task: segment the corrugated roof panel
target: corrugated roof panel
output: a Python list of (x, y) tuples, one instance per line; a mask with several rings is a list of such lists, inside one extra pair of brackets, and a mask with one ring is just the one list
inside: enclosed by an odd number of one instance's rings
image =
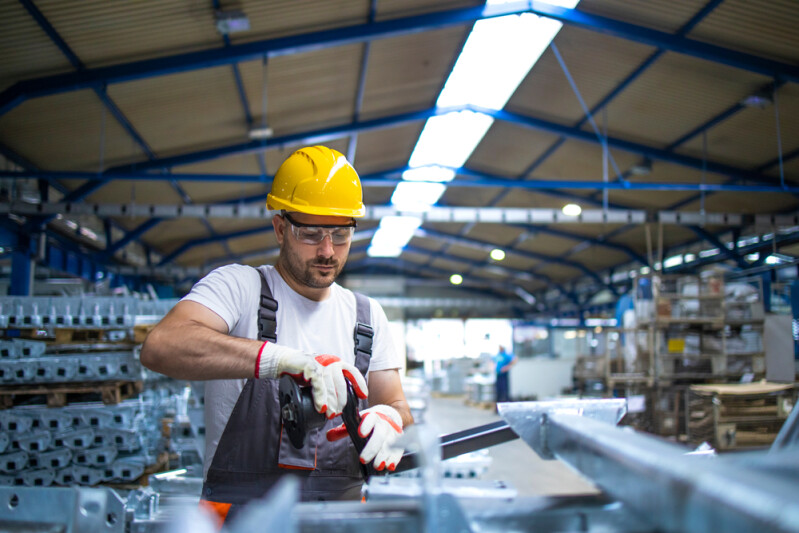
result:
[(434, 31), (423, 32), (407, 36), (373, 41), (370, 48), (369, 58), (361, 117), (365, 119), (426, 108), (433, 106), (447, 78), (470, 28), (461, 26)]
[[(617, 87), (621, 81), (637, 68), (654, 50), (650, 47), (574, 27), (564, 26), (554, 41), (582, 97), (589, 109), (593, 108), (598, 102)], [(508, 110), (547, 119), (570, 126), (575, 124), (584, 117), (583, 109), (555, 55), (551, 49), (547, 49), (521, 84), (506, 106)]]
[(68, 60), (60, 51), (19, 2), (5, 1), (2, 6), (2, 17), (0, 17), (0, 90), (4, 90), (18, 80), (71, 71), (72, 67)]
[(157, 2), (107, 2), (103, 0), (83, 0), (79, 2), (65, 2), (57, 0), (37, 0), (36, 5), (66, 43), (87, 67), (95, 67), (193, 51), (222, 45), (221, 38), (216, 31), (211, 1), (203, 4), (178, 0), (165, 0)]
[(506, 248), (506, 257), (500, 264), (509, 268), (520, 270), (529, 271), (538, 264), (540, 264), (540, 261), (521, 256), (512, 252), (514, 251)]
[(789, 211), (796, 212), (796, 199), (791, 193), (749, 193), (745, 194), (723, 193), (718, 193), (706, 198), (705, 205), (706, 210), (710, 212), (719, 212), (753, 214), (762, 213), (777, 213)]
[(86, 201), (99, 203), (122, 204), (132, 203), (166, 205), (179, 205), (183, 203), (180, 195), (169, 182), (161, 180), (152, 180), (148, 181), (138, 180), (113, 180), (88, 196)]
[(524, 127), (511, 123), (499, 120), (495, 120), (488, 132), (469, 158), (467, 166), (473, 170), (510, 178), (516, 178), (522, 175), (534, 161), (536, 161), (559, 137), (551, 133)]
[(463, 246), (456, 244), (451, 244), (446, 247), (445, 253), (449, 255), (470, 260), (471, 261), (477, 261), (482, 262), (488, 260), (488, 252), (478, 248)]
[(722, 65), (673, 53), (666, 53), (608, 106), (608, 132), (613, 136), (658, 147), (665, 147), (696, 127), (701, 125), (736, 103), (751, 91), (761, 86), (767, 81), (764, 77), (748, 73)]
[[(370, 0), (362, 0), (343, 2), (331, 2), (324, 0), (305, 0), (301, 2), (266, 2), (259, 0), (243, 0), (227, 6), (223, 4), (222, 10), (244, 11), (250, 21), (250, 31), (231, 34), (231, 41), (236, 44), (257, 40), (277, 38), (288, 35), (295, 35), (366, 23), (368, 19)], [(208, 2), (209, 11), (212, 5)]]
[(174, 174), (177, 175), (185, 173), (190, 174), (231, 174), (254, 175), (261, 175), (261, 169), (258, 159), (260, 154), (256, 153), (247, 153), (228, 156), (201, 162), (194, 164), (182, 165), (174, 169)]
[(222, 243), (212, 243), (195, 247), (188, 250), (177, 258), (174, 262), (182, 266), (198, 266), (214, 262), (219, 259), (227, 257), (227, 252)]
[(433, 259), (429, 266), (433, 268), (447, 271), (458, 272), (463, 272), (469, 270), (469, 262), (462, 262), (450, 259), (446, 259), (438, 257)]
[(690, 38), (712, 43), (716, 45), (793, 64), (799, 63), (799, 11), (795, 0), (725, 0), (689, 34)]
[[(105, 110), (97, 96), (88, 89), (29, 100), (0, 117), (0, 142), (41, 168), (74, 171), (85, 171), (96, 172), (100, 170), (98, 161), (102, 158), (104, 162), (103, 169), (117, 164), (141, 159), (144, 155), (110, 113)], [(105, 123), (105, 136), (101, 134)]]
[[(779, 152), (776, 113), (777, 109), (773, 104), (764, 109), (750, 108), (741, 111), (708, 131), (707, 136), (708, 152), (713, 159), (743, 168), (755, 168), (777, 159)], [(784, 155), (799, 149), (799, 86), (789, 84), (778, 91), (780, 138)], [(698, 157), (702, 157), (702, 136), (698, 137), (681, 146), (679, 151)]]
[(415, 236), (410, 240), (409, 245), (415, 249), (428, 250), (432, 252), (437, 252), (442, 250), (445, 246), (445, 242), (441, 240), (433, 238)]
[(583, 264), (595, 272), (600, 272), (615, 265), (631, 260), (629, 256), (621, 252), (603, 247), (604, 248), (587, 249), (570, 255), (567, 259)]
[(582, 274), (580, 270), (566, 265), (552, 263), (546, 266), (536, 269), (536, 273), (547, 276), (555, 282), (560, 283), (568, 281), (573, 278)]
[(145, 233), (143, 240), (148, 243), (157, 243), (155, 247), (156, 251), (163, 254), (168, 254), (176, 250), (188, 242), (198, 239), (208, 237), (208, 230), (200, 219), (192, 218), (186, 218), (184, 219), (167, 219), (162, 221), (156, 226)]
[(197, 151), (233, 142), (248, 142), (246, 123), (236, 91), (234, 79), (229, 67), (218, 67), (112, 85), (108, 90), (111, 96), (139, 133), (159, 157)]
[(534, 231), (536, 230), (531, 226), (530, 231), (531, 236), (527, 239), (516, 245), (515, 248), (521, 251), (533, 252), (546, 255), (554, 258), (567, 252), (575, 245), (574, 240), (557, 237)]
[(644, 2), (631, 2), (627, 0), (582, 0), (578, 5), (578, 10), (623, 21), (633, 24), (640, 25), (666, 32), (675, 33), (706, 5), (706, 0), (648, 0)]
[(450, 0), (433, 1), (429, 0), (380, 0), (377, 4), (377, 20), (383, 20), (410, 16), (438, 11), (454, 9), (465, 7), (480, 5), (486, 2), (479, 0), (460, 0), (456, 1)]
[(271, 224), (271, 220), (264, 220), (265, 231), (256, 235), (234, 239), (230, 239), (228, 243), (234, 253), (241, 254), (246, 254), (263, 251), (264, 254), (279, 249), (279, 245), (276, 238)]
[[(311, 52), (275, 57), (268, 61), (266, 75), (268, 89), (266, 95), (267, 125), (273, 129), (275, 137), (303, 131), (311, 131), (350, 122), (354, 111), (354, 98), (360, 70), (360, 45), (350, 45), (323, 49)], [(262, 62), (249, 61), (240, 65), (241, 75), (254, 120), (257, 125), (262, 123), (264, 74)]]
[(536, 192), (538, 191), (523, 189), (511, 189), (509, 193), (505, 194), (497, 203), (497, 207), (522, 208), (554, 208), (559, 209), (564, 205), (570, 201), (570, 199), (565, 198), (560, 195), (551, 195), (544, 191)]
[(356, 154), (353, 164), (362, 177), (375, 172), (381, 172), (406, 166), (424, 124), (421, 120), (413, 123), (397, 127), (390, 127), (373, 130), (358, 134)]
[(476, 207), (480, 207), (487, 206), (502, 193), (502, 189), (498, 188), (468, 187), (449, 186), (438, 203), (447, 206)]
[(473, 224), (469, 229), (465, 236), (466, 238), (486, 243), (495, 243), (499, 245), (506, 246), (514, 242), (525, 230), (517, 227), (511, 226), (492, 224)]
[[(603, 165), (603, 151), (600, 144), (574, 140), (569, 140), (564, 143), (549, 157), (538, 166), (533, 173), (534, 179), (553, 180), (602, 181), (606, 172), (609, 182), (618, 176), (609, 158), (606, 171)], [(611, 149), (610, 154), (622, 173), (641, 160), (641, 156), (616, 149)]]

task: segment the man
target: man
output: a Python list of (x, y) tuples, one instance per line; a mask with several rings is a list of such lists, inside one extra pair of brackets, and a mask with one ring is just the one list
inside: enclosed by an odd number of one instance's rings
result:
[(509, 372), (511, 367), (518, 361), (513, 353), (507, 353), (505, 346), (500, 346), (498, 353), (495, 358), (496, 366), (496, 402), (508, 402), (510, 398), (509, 392), (510, 388), (509, 383)]
[[(215, 270), (199, 281), (150, 333), (141, 351), (141, 362), (149, 368), (178, 379), (207, 380), (205, 395), (206, 446), (202, 500), (224, 519), (232, 504), (238, 506), (267, 492), (287, 471), (301, 477), (303, 501), (358, 498), (363, 480), (358, 463), (371, 464), (378, 470), (394, 470), (404, 450), (395, 443), (403, 427), (413, 422), (398, 374), (400, 363), (390, 337), (386, 315), (375, 300), (363, 298), (370, 305), (366, 317), (374, 332), (371, 354), (355, 346), (356, 310), (362, 312), (354, 294), (334, 282), (346, 263), (357, 218), (365, 215), (360, 181), (355, 170), (341, 153), (322, 146), (302, 148), (287, 158), (278, 170), (267, 198), (267, 208), (280, 211), (271, 220), (281, 250), (276, 265), (254, 268), (232, 264)], [(277, 392), (278, 379), (286, 373), (311, 383), (315, 409), (330, 418), (321, 431), (312, 431), (303, 450), (295, 450), (282, 430)], [(338, 418), (347, 400), (346, 381), (350, 382), (360, 398), (367, 399), (359, 432), (369, 440), (359, 457)]]

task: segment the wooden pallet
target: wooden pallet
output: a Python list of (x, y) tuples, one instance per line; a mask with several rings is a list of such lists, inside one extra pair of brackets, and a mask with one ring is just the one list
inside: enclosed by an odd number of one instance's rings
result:
[(10, 328), (6, 330), (6, 336), (12, 336), (11, 332), (13, 331), (13, 336), (23, 339), (44, 341), (58, 344), (81, 343), (114, 342), (109, 340), (111, 331), (116, 332), (125, 331), (125, 340), (129, 342), (132, 335), (131, 331), (126, 331), (126, 328), (98, 328), (44, 327), (42, 328)]
[(62, 407), (72, 402), (79, 401), (95, 401), (100, 400), (106, 404), (116, 404), (125, 399), (138, 395), (143, 389), (143, 383), (139, 381), (105, 381), (101, 382), (67, 383), (63, 384), (21, 386), (5, 386), (0, 389), (0, 408), (9, 408), (18, 405), (36, 403), (37, 396), (44, 398), (48, 407)]

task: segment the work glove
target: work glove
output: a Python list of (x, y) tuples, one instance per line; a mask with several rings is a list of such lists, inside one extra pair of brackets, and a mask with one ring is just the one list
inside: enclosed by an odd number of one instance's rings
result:
[[(387, 405), (380, 404), (360, 412), (361, 420), (358, 430), (359, 435), (363, 438), (368, 438), (367, 442), (360, 455), (360, 463), (366, 464), (372, 461), (376, 470), (381, 471), (386, 467), (390, 471), (394, 471), (404, 452), (404, 448), (396, 443), (397, 439), (403, 434), (403, 425), (401, 416), (395, 409)], [(335, 441), (348, 436), (346, 428), (344, 424), (328, 430), (326, 438), (330, 441)]]
[(365, 379), (357, 368), (332, 355), (314, 355), (266, 341), (261, 348), (256, 363), (255, 378), (276, 378), (287, 373), (297, 381), (310, 383), (315, 409), (319, 412), (325, 414), (327, 418), (332, 418), (341, 414), (347, 402), (347, 380), (351, 383), (357, 396), (362, 399), (368, 398), (368, 391)]

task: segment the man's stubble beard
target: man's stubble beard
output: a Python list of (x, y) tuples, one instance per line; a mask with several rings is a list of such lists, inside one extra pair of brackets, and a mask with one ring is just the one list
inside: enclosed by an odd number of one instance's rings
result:
[[(319, 289), (330, 287), (339, 276), (344, 265), (345, 261), (339, 261), (334, 258), (327, 259), (318, 257), (305, 261), (299, 257), (292, 245), (285, 241), (281, 250), (281, 255), (280, 262), (287, 271), (287, 273), (299, 283), (312, 288)], [(313, 264), (322, 265), (333, 266), (334, 270), (327, 276), (320, 275), (314, 272)]]

